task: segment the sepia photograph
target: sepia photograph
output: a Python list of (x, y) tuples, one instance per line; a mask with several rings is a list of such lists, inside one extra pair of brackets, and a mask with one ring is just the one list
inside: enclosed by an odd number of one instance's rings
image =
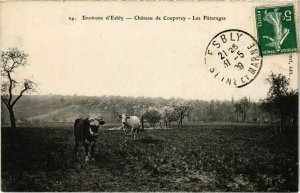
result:
[(299, 1), (291, 1), (7, 1), (0, 1), (1, 134), (1, 192), (299, 192), (299, 128), (298, 109), (299, 95), (298, 91), (299, 69)]

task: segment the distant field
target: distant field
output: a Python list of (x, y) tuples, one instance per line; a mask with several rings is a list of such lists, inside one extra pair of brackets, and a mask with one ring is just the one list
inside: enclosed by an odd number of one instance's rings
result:
[[(73, 155), (73, 138), (72, 124), (65, 125), (41, 125), (37, 127), (21, 127), (16, 129), (2, 128), (1, 133), (2, 146), (1, 153), (2, 163), (1, 167), (2, 191), (274, 191), (298, 191), (298, 133), (276, 135), (271, 127), (251, 124), (204, 124), (187, 126), (181, 130), (176, 129), (168, 130), (149, 130), (141, 133), (141, 140), (125, 144), (122, 131), (113, 131), (101, 130), (96, 148), (96, 163), (84, 163), (84, 149), (80, 145), (80, 155), (77, 157)], [(105, 128), (113, 126), (108, 124)]]
[[(207, 128), (222, 127), (220, 128), (235, 127), (235, 126), (242, 127), (244, 126), (249, 127), (258, 127), (256, 126), (263, 127), (268, 127), (274, 124), (270, 123), (249, 123), (223, 122), (197, 122), (185, 121), (182, 123), (186, 126), (191, 127), (196, 127), (198, 126), (202, 128)], [(24, 127), (43, 128), (48, 128), (69, 127), (73, 127), (74, 121), (72, 122), (42, 122), (22, 123), (17, 123), (18, 128), (19, 127)], [(106, 122), (103, 126), (102, 124), (101, 129), (108, 129), (108, 128), (121, 126), (121, 120), (118, 120), (114, 122)], [(3, 128), (4, 127), (10, 127), (10, 123), (1, 123)], [(172, 128), (176, 128), (178, 123), (174, 122), (173, 121), (171, 126)], [(148, 122), (144, 122), (144, 126), (145, 128), (150, 127), (149, 123)], [(157, 122), (156, 127), (156, 128), (160, 128), (159, 122), (158, 124)]]
[[(75, 122), (35, 122), (31, 123), (17, 123), (17, 126), (21, 128), (69, 128), (73, 127), (74, 123)], [(101, 129), (105, 129), (107, 128), (121, 126), (121, 122), (115, 123), (105, 123), (105, 125), (101, 126)], [(3, 123), (2, 126), (5, 127), (9, 127), (10, 125), (10, 123)]]

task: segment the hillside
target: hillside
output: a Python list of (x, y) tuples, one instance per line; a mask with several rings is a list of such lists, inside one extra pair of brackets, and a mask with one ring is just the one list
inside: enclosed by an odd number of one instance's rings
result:
[[(177, 103), (188, 102), (193, 104), (193, 108), (188, 119), (190, 121), (221, 121), (230, 122), (236, 120), (236, 115), (233, 110), (234, 101), (216, 101), (188, 100), (172, 98), (168, 99), (158, 98), (134, 97), (110, 96), (91, 97), (87, 96), (72, 96), (50, 95), (36, 95), (30, 96), (28, 95), (21, 98), (21, 99), (16, 105), (14, 109), (17, 122), (73, 122), (76, 118), (83, 117), (92, 117), (103, 116), (107, 122), (117, 122), (117, 113), (123, 113), (139, 115), (141, 109), (149, 107), (155, 107), (159, 108), (170, 105), (172, 103)], [(246, 120), (249, 122), (259, 118), (261, 120), (270, 119), (269, 115), (260, 112), (257, 103), (249, 101), (249, 107), (247, 110), (247, 116)], [(1, 106), (1, 121), (5, 123), (9, 122), (9, 115), (3, 103)]]
[[(158, 99), (147, 99), (141, 98), (141, 99), (129, 97), (119, 97), (109, 96), (97, 97), (75, 96), (62, 96), (58, 95), (38, 96), (28, 96), (21, 97), (21, 99), (16, 105), (14, 109), (15, 115), (18, 122), (25, 122), (27, 121), (32, 122), (36, 121), (41, 122), (73, 122), (76, 118), (81, 117), (93, 117), (102, 116), (109, 121), (113, 121), (117, 119), (117, 112), (124, 113), (131, 113), (133, 101), (140, 104), (144, 103), (150, 106), (156, 105), (153, 103)], [(1, 118), (3, 123), (9, 122), (9, 117), (8, 112), (3, 104), (1, 106)]]

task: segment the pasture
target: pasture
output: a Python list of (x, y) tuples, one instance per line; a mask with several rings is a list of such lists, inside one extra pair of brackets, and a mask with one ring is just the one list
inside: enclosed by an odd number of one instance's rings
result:
[(270, 126), (260, 126), (252, 124), (243, 125), (217, 124), (187, 125), (181, 130), (176, 129), (168, 130), (148, 130), (141, 132), (140, 139), (134, 142), (124, 143), (124, 133), (118, 130), (112, 131), (105, 130), (110, 126), (105, 125), (104, 130), (100, 130), (95, 153), (96, 162), (85, 163), (83, 145), (79, 146), (79, 156), (73, 155), (73, 145), (74, 139), (72, 126), (21, 127), (16, 129), (2, 128), (1, 133), (1, 191), (8, 191), (154, 191), (285, 191), (298, 191), (298, 133), (276, 135)]

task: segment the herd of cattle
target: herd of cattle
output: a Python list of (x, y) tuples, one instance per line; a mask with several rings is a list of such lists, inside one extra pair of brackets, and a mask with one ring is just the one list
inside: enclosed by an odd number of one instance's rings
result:
[[(102, 121), (103, 117), (99, 118), (86, 118), (76, 119), (74, 125), (74, 134), (75, 138), (74, 147), (75, 154), (78, 155), (78, 146), (79, 142), (82, 142), (85, 149), (85, 160), (86, 162), (90, 160), (95, 161), (94, 156), (94, 152), (95, 146), (97, 139), (99, 126), (105, 124), (105, 121)], [(125, 134), (125, 141), (130, 140), (134, 140), (138, 139), (139, 131), (141, 124), (141, 123), (140, 119), (136, 116), (130, 116), (123, 114), (122, 115), (118, 115), (122, 122), (122, 128)]]

